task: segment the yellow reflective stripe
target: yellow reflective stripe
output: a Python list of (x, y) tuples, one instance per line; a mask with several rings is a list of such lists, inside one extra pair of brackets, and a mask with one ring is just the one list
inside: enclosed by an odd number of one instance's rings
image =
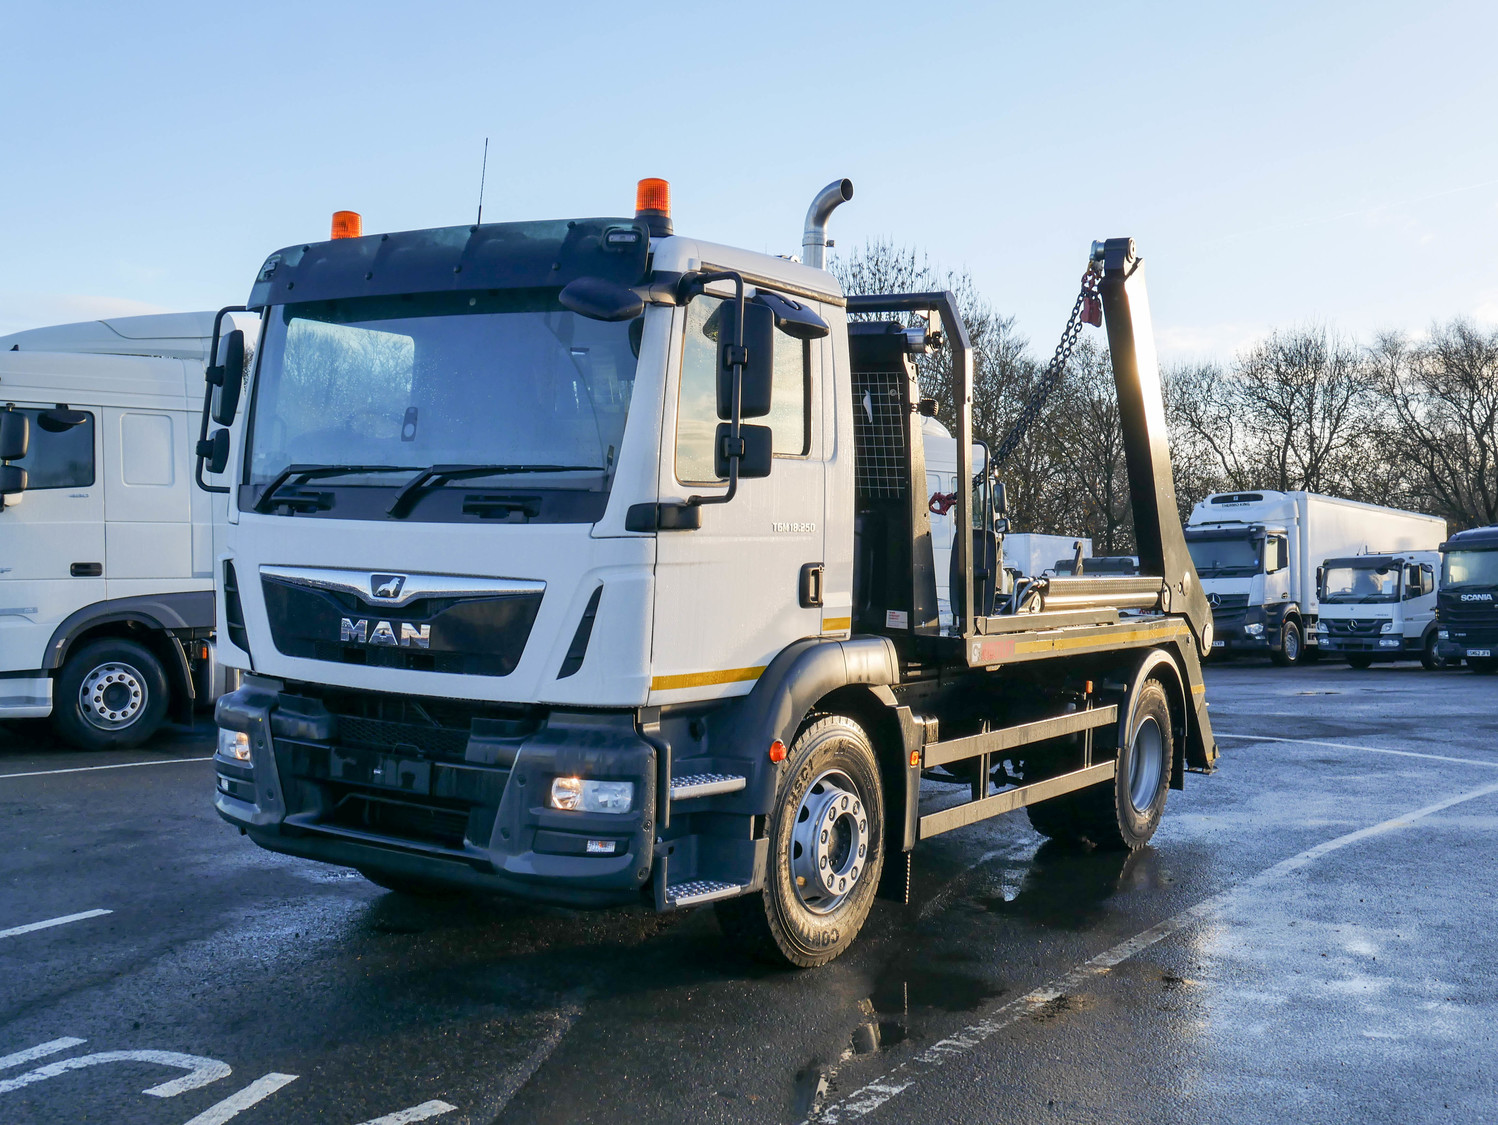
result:
[(694, 687), (716, 685), (757, 679), (765, 669), (765, 665), (753, 667), (694, 673), (660, 676), (652, 677), (651, 684), (651, 691), (666, 691)]
[(846, 617), (824, 618), (822, 622), (822, 632), (828, 632), (842, 631), (851, 629), (852, 619), (850, 615)]

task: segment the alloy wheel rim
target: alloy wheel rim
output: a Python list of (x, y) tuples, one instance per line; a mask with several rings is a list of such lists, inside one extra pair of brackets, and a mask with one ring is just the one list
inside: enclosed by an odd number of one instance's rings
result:
[(1129, 781), (1129, 797), (1134, 810), (1141, 814), (1148, 812), (1158, 791), (1165, 767), (1164, 736), (1155, 718), (1151, 715), (1143, 721), (1136, 732), (1130, 758)]
[(137, 720), (147, 704), (149, 696), (142, 673), (134, 666), (121, 662), (106, 662), (95, 667), (85, 676), (79, 690), (79, 705), (84, 718), (95, 728), (106, 731), (116, 731), (129, 726)]

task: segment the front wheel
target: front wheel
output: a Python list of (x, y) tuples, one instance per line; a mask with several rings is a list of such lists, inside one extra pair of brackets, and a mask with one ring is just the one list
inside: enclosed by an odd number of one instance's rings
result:
[(1303, 648), (1303, 638), (1298, 620), (1288, 617), (1282, 626), (1280, 647), (1271, 650), (1271, 659), (1277, 665), (1285, 667), (1296, 665), (1301, 659)]
[(884, 837), (883, 797), (876, 757), (869, 739), (859, 724), (846, 716), (830, 715), (813, 722), (798, 735), (788, 757), (786, 776), (769, 827), (769, 860), (764, 891), (714, 904), (724, 935), (756, 958), (784, 966), (813, 967), (828, 963), (852, 945), (871, 908), (882, 870)]
[(52, 722), (58, 737), (75, 746), (90, 750), (128, 748), (140, 745), (156, 732), (166, 716), (169, 688), (165, 670), (153, 652), (135, 641), (111, 638), (88, 643), (69, 657), (56, 678)]
[(1450, 662), (1439, 653), (1436, 632), (1431, 632), (1425, 640), (1420, 659), (1423, 667), (1427, 670), (1441, 670), (1447, 668)]

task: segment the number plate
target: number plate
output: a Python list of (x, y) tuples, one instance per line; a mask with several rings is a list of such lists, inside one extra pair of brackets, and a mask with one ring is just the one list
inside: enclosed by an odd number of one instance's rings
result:
[(1491, 649), (1466, 649), (1466, 657), (1486, 658), (1492, 655)]
[(1214, 649), (1219, 648), (1225, 648), (1225, 640), (1214, 640), (1212, 646)]

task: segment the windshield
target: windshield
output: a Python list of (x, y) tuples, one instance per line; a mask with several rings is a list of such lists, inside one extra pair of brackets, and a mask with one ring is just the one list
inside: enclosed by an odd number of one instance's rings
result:
[(1472, 586), (1498, 586), (1498, 550), (1452, 550), (1444, 556), (1442, 567), (1441, 587)]
[(1243, 537), (1214, 537), (1188, 538), (1187, 546), (1199, 576), (1203, 578), (1253, 575), (1259, 570), (1262, 539)]
[(1366, 567), (1340, 566), (1326, 568), (1320, 600), (1330, 602), (1392, 602), (1398, 600), (1399, 584), (1399, 567), (1386, 565), (1379, 567)]
[[(633, 385), (641, 321), (605, 324), (562, 310), (553, 293), (514, 292), (495, 295), (461, 293), (306, 303), (271, 310), (255, 392), (247, 483), (265, 485), (293, 464), (409, 467), (478, 465), (554, 467), (545, 474), (521, 475), (528, 488), (603, 489), (617, 459)], [(331, 480), (400, 485), (400, 476), (351, 473)], [(558, 474), (554, 466), (579, 468)]]

